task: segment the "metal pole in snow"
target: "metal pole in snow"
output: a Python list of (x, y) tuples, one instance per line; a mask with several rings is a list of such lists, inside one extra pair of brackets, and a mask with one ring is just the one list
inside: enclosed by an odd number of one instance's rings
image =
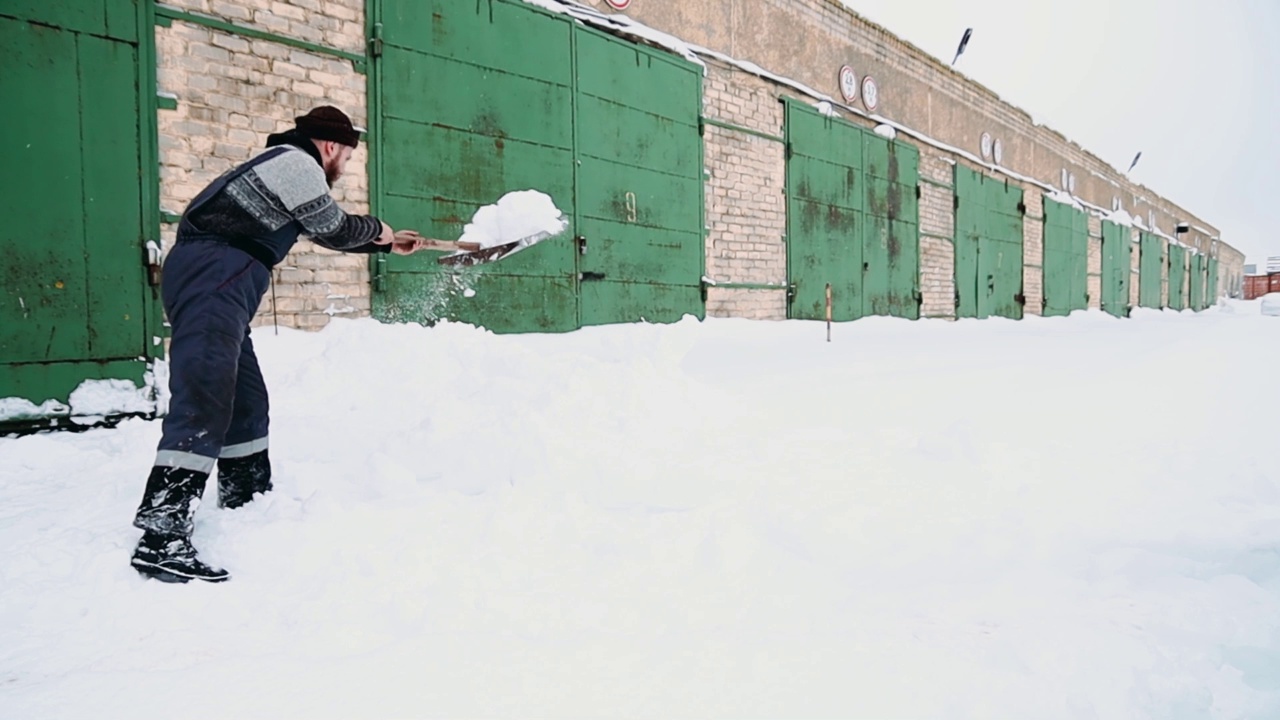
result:
[(831, 341), (832, 306), (832, 291), (831, 284), (827, 283), (825, 288), (826, 310), (827, 334), (827, 342)]

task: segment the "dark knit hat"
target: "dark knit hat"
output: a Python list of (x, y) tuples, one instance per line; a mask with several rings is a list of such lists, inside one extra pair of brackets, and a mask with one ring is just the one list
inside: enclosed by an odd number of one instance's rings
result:
[(340, 143), (354, 148), (358, 145), (360, 132), (352, 123), (349, 117), (339, 109), (331, 106), (321, 106), (313, 109), (305, 115), (295, 118), (296, 129), (303, 135), (314, 140), (326, 140)]

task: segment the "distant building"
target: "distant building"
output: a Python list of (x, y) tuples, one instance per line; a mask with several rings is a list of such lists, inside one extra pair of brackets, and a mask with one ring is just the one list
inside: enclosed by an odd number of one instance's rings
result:
[(1244, 275), (1249, 276), (1258, 274), (1256, 264), (1245, 264), (1244, 267)]

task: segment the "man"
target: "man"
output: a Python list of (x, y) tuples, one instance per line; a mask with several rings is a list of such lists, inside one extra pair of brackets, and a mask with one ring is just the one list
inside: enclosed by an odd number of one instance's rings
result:
[(268, 396), (248, 332), (268, 284), (272, 267), (285, 257), (300, 235), (306, 235), (325, 248), (354, 253), (389, 252), (410, 254), (426, 247), (442, 250), (458, 249), (458, 244), (427, 240), (411, 230), (395, 231), (375, 217), (348, 215), (337, 206), (329, 192), (358, 143), (359, 134), (345, 113), (326, 105), (297, 118), (295, 129), (269, 136), (266, 151), (215, 180), (188, 205), (179, 224), (176, 243), (166, 258), (161, 286), (163, 305), (172, 328), (170, 356), (170, 403), (156, 457), (133, 525), (144, 531), (131, 562), (142, 575), (170, 582), (225, 581), (229, 573), (201, 562), (191, 542), (194, 512), (215, 463), (218, 471), (218, 504), (227, 508), (239, 507), (272, 487), (267, 445)]

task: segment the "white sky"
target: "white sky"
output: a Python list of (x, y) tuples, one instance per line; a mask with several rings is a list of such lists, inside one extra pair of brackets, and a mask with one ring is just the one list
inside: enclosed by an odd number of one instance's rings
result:
[(955, 67), (1123, 171), (1139, 150), (1144, 156), (1129, 177), (1190, 210), (1221, 230), (1224, 241), (1244, 252), (1248, 262), (1264, 262), (1266, 255), (1280, 255), (1280, 233), (1272, 230), (1280, 185), (1280, 97), (1280, 0), (876, 0), (842, 0), (851, 8), (949, 64), (965, 28), (974, 27), (973, 38)]

